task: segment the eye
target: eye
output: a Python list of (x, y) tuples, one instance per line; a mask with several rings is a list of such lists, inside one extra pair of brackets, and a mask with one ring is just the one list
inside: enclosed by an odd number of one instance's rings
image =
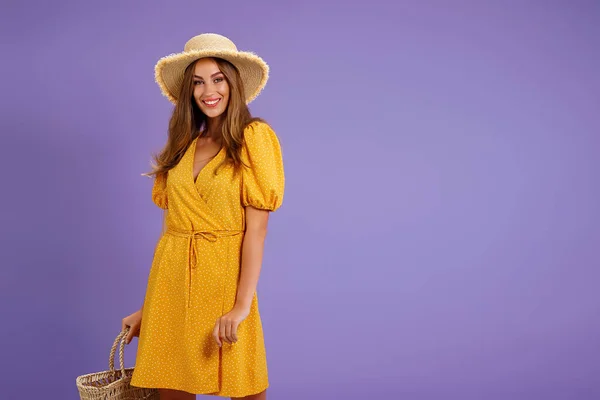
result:
[(194, 85), (202, 83), (202, 81), (196, 80), (194, 80), (193, 82), (193, 86)]
[(223, 78), (221, 77), (217, 77), (219, 78), (215, 78), (215, 82), (219, 82), (223, 81)]

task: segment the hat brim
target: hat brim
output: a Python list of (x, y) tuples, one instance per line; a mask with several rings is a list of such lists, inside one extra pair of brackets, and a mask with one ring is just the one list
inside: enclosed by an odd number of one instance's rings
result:
[(155, 79), (160, 88), (163, 95), (169, 99), (173, 104), (177, 104), (177, 98), (179, 94), (183, 79), (184, 72), (188, 65), (201, 58), (210, 57), (216, 57), (224, 59), (230, 62), (237, 68), (244, 83), (245, 96), (247, 104), (254, 100), (260, 93), (265, 86), (269, 77), (269, 66), (262, 58), (252, 52), (224, 50), (220, 51), (216, 50), (198, 50), (168, 55), (160, 59), (155, 66)]

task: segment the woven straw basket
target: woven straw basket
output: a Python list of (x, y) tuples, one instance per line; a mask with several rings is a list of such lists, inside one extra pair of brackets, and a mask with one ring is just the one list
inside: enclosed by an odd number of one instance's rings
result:
[[(112, 346), (109, 358), (109, 370), (101, 372), (88, 374), (77, 377), (76, 382), (81, 400), (159, 400), (159, 394), (157, 389), (141, 388), (130, 386), (130, 383), (134, 368), (124, 368), (124, 349), (125, 341), (129, 328), (119, 333)], [(114, 365), (114, 358), (117, 346), (120, 342), (119, 353), (120, 370), (115, 370)]]

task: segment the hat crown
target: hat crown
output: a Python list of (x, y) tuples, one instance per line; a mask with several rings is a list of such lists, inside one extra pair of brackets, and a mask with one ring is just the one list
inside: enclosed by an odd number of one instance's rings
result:
[(237, 47), (231, 40), (224, 36), (218, 34), (210, 33), (205, 33), (196, 36), (187, 41), (185, 45), (184, 50), (186, 52), (202, 50), (215, 50), (220, 51), (224, 50), (231, 51), (237, 51)]

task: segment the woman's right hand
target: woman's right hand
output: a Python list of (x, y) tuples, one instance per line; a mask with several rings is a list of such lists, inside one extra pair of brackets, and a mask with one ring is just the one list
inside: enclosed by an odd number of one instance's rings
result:
[(126, 328), (129, 327), (129, 331), (126, 337), (125, 343), (128, 345), (135, 336), (139, 337), (140, 328), (142, 319), (142, 308), (126, 317), (122, 321), (122, 330), (128, 329)]

